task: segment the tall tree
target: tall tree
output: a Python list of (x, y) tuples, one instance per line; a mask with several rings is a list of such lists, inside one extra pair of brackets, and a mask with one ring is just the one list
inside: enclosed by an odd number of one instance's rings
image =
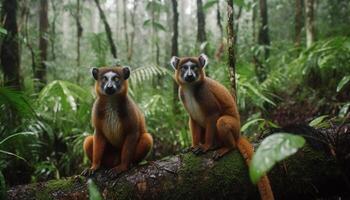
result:
[[(173, 18), (173, 29), (172, 42), (171, 55), (174, 56), (178, 56), (178, 28), (179, 14), (177, 9), (178, 3), (177, 5), (177, 0), (172, 0)], [(174, 79), (173, 82), (173, 112), (174, 114), (178, 113), (179, 110), (177, 104), (178, 106), (178, 85)]]
[[(135, 35), (135, 31), (136, 25), (135, 18), (138, 2), (139, 1), (135, 0), (133, 2), (133, 8), (130, 12), (131, 23), (132, 29), (131, 33), (129, 34), (128, 28), (127, 19), (128, 19), (126, 5), (126, 1), (123, 1), (123, 17), (124, 33), (126, 45), (127, 55), (127, 59), (129, 63), (132, 59), (134, 49), (133, 51), (133, 48)], [(129, 35), (130, 35), (130, 39), (129, 36)]]
[(99, 0), (94, 0), (95, 3), (98, 9), (100, 16), (100, 17), (103, 22), (105, 29), (108, 41), (110, 45), (110, 50), (114, 58), (117, 58), (117, 49), (114, 42), (112, 35), (111, 29), (106, 17), (103, 10), (102, 9)]
[(80, 49), (81, 43), (81, 39), (83, 32), (83, 28), (81, 22), (81, 0), (77, 0), (76, 16), (75, 17), (76, 21), (77, 33), (77, 48), (76, 46), (77, 56), (76, 60), (77, 64), (77, 81), (79, 84), (80, 80), (79, 70), (81, 63), (81, 54)]
[(136, 22), (135, 20), (138, 3), (138, 0), (134, 0), (133, 9), (131, 15), (131, 20), (132, 30), (130, 38), (130, 42), (129, 46), (130, 45), (128, 53), (127, 58), (129, 62), (131, 61), (134, 53), (134, 46), (135, 36), (136, 26)]
[(269, 50), (268, 46), (270, 46), (269, 30), (268, 25), (268, 15), (267, 0), (259, 0), (260, 14), (260, 25), (258, 37), (258, 41), (259, 45), (263, 45), (265, 47), (264, 50), (264, 55), (265, 59), (268, 59), (269, 55)]
[(1, 61), (0, 61), (4, 77), (4, 85), (16, 89), (21, 89), (20, 66), (20, 61), (19, 46), (18, 37), (17, 14), (18, 4), (17, 0), (2, 0), (1, 22), (3, 23), (3, 27), (7, 30), (7, 34), (4, 36), (1, 47), (1, 51), (0, 55)]
[(235, 35), (234, 24), (234, 10), (233, 1), (231, 0), (227, 0), (227, 13), (228, 17), (227, 32), (228, 55), (228, 60), (229, 76), (231, 87), (231, 92), (234, 96), (236, 99), (236, 74), (235, 76), (236, 69), (236, 65), (235, 46), (236, 42), (234, 40), (236, 39)]
[(295, 0), (295, 37), (294, 41), (295, 43), (295, 47), (299, 48), (300, 46), (301, 48), (301, 33), (303, 24), (302, 21), (302, 0)]
[[(201, 45), (207, 41), (205, 27), (205, 15), (203, 7), (203, 3), (202, 0), (197, 0), (197, 42)], [(202, 53), (207, 53), (206, 50), (206, 48), (202, 49), (201, 50)]]
[(59, 9), (57, 8), (60, 2), (53, 0), (51, 0), (51, 7), (53, 15), (51, 23), (51, 27), (50, 42), (51, 52), (52, 60), (56, 60), (56, 55), (55, 48), (57, 34), (56, 33), (56, 28), (57, 20), (59, 16)]
[(312, 45), (315, 40), (315, 31), (314, 16), (314, 12), (315, 0), (305, 0), (305, 10), (306, 18), (305, 22), (306, 36), (306, 46), (309, 47)]
[(40, 0), (39, 21), (39, 49), (40, 53), (39, 54), (40, 61), (38, 66), (36, 66), (35, 74), (35, 78), (36, 78), (38, 82), (37, 81), (36, 87), (37, 91), (39, 91), (43, 88), (47, 81), (46, 73), (47, 71), (47, 67), (45, 63), (47, 60), (47, 54), (48, 44), (47, 35), (49, 26), (48, 15), (48, 0)]

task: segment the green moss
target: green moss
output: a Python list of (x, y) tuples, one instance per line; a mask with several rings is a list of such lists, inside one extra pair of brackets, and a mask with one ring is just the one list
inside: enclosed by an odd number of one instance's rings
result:
[(36, 199), (44, 199), (42, 200), (50, 199), (50, 197), (54, 191), (58, 191), (63, 192), (69, 191), (72, 187), (73, 183), (73, 180), (71, 179), (66, 179), (68, 180), (63, 179), (61, 180), (56, 180), (48, 181), (42, 188), (40, 187), (37, 188), (36, 197)]
[(127, 181), (125, 180), (121, 180), (120, 182), (113, 186), (113, 188), (109, 188), (110, 192), (108, 192), (106, 199), (116, 199), (121, 200), (132, 199), (136, 199), (134, 186)]

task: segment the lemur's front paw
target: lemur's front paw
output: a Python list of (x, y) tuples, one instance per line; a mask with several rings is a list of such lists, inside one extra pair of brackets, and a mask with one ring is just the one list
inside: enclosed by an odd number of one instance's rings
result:
[(84, 170), (81, 174), (83, 176), (89, 177), (90, 176), (94, 175), (97, 169), (92, 168), (88, 168)]
[(117, 177), (118, 176), (124, 172), (127, 171), (128, 168), (126, 166), (122, 165), (119, 165), (113, 168), (108, 171), (108, 175), (112, 177), (113, 178)]
[(199, 155), (205, 153), (207, 151), (204, 146), (200, 145), (194, 147), (190, 150), (196, 155)]

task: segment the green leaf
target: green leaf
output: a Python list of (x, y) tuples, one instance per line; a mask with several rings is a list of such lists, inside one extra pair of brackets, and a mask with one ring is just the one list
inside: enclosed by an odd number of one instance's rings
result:
[(241, 128), (241, 132), (243, 132), (249, 127), (253, 124), (260, 121), (266, 121), (264, 119), (260, 118), (256, 119), (254, 119), (250, 121), (249, 121), (242, 126)]
[(213, 6), (217, 3), (218, 3), (218, 0), (209, 0), (203, 5), (203, 9), (206, 10), (207, 10)]
[(90, 179), (88, 181), (89, 196), (89, 200), (102, 200), (101, 194), (100, 193), (95, 183)]
[(314, 127), (318, 127), (324, 120), (324, 119), (328, 117), (328, 115), (323, 115), (321, 116), (316, 118), (309, 123), (310, 126)]
[(32, 132), (19, 132), (21, 133), (16, 133), (11, 135), (0, 141), (0, 145), (1, 145), (8, 140), (14, 137), (20, 136), (23, 135), (34, 135), (34, 133)]
[(0, 34), (6, 35), (7, 34), (7, 30), (1, 27), (0, 28)]
[(260, 179), (264, 175), (278, 162), (285, 159), (290, 156), (294, 154), (305, 144), (305, 140), (303, 137), (295, 135), (284, 133), (276, 133), (271, 135), (264, 139), (258, 148), (252, 159), (249, 169), (250, 177), (253, 183), (256, 184)]
[(144, 21), (143, 26), (147, 27), (151, 25), (152, 23), (151, 24), (152, 20), (150, 19), (148, 19)]
[(350, 76), (347, 76), (343, 77), (341, 81), (339, 83), (336, 90), (337, 92), (341, 91), (346, 84), (350, 81)]
[(15, 157), (24, 161), (27, 162), (27, 160), (20, 156), (10, 152), (2, 150), (0, 150), (0, 154), (1, 153)]
[(166, 29), (161, 23), (155, 21), (154, 20), (153, 25), (157, 31), (158, 30), (166, 31)]
[(273, 101), (268, 98), (255, 88), (252, 84), (248, 83), (244, 84), (246, 86), (256, 95), (265, 101), (271, 104), (272, 105), (276, 106), (276, 105)]
[(239, 7), (244, 7), (246, 5), (244, 0), (233, 0), (233, 3)]

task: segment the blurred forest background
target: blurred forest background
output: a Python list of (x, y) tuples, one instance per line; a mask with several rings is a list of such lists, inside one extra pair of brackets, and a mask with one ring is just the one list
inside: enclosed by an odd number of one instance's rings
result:
[[(293, 124), (308, 124), (319, 127), (325, 127), (349, 121), (350, 93), (350, 0), (343, 0), (193, 0), (1, 0), (0, 55), (0, 171), (0, 179), (10, 186), (79, 174), (89, 163), (84, 157), (82, 147), (83, 138), (93, 132), (90, 122), (92, 103), (94, 99), (93, 82), (89, 69), (94, 66), (129, 65), (132, 69), (130, 93), (145, 114), (149, 132), (155, 137), (155, 144), (150, 160), (177, 153), (190, 144), (187, 115), (179, 101), (172, 76), (173, 72), (168, 63), (172, 55), (184, 56), (206, 53), (211, 61), (207, 69), (208, 75), (231, 88), (236, 84), (238, 103), (242, 119), (242, 132), (253, 140), (262, 136), (265, 129)], [(234, 67), (236, 71), (236, 82), (232, 82)], [(232, 54), (228, 60), (228, 48)], [(228, 8), (233, 1), (233, 10)]]

